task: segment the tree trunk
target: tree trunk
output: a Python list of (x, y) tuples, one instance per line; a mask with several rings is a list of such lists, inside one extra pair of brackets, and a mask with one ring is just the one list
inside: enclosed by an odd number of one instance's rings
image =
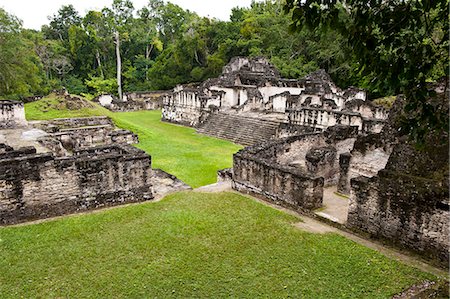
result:
[(116, 46), (117, 74), (118, 93), (119, 99), (122, 100), (123, 98), (122, 94), (121, 75), (121, 64), (120, 45), (120, 40), (119, 33), (117, 30), (115, 33)]
[(101, 61), (100, 54), (97, 48), (96, 53), (96, 58), (100, 72), (100, 73), (102, 80), (104, 77), (104, 75), (102, 66)]
[[(147, 44), (146, 49), (146, 54), (145, 56), (146, 60), (149, 60), (151, 52), (152, 52), (154, 46), (152, 43), (151, 46)], [(146, 80), (148, 80), (148, 66), (146, 63)]]

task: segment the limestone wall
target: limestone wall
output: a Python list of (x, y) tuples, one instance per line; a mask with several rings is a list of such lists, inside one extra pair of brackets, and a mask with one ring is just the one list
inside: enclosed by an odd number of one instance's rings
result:
[(97, 117), (92, 117), (70, 118), (65, 118), (55, 119), (47, 121), (39, 121), (29, 122), (35, 127), (41, 129), (47, 132), (56, 132), (62, 130), (62, 129), (77, 128), (93, 126), (107, 126), (114, 127), (114, 124), (110, 118), (105, 116), (99, 116)]
[(24, 126), (27, 124), (25, 117), (25, 112), (23, 103), (15, 101), (0, 100), (0, 129), (5, 128), (12, 128)]
[(129, 202), (148, 200), (152, 198), (150, 179), (151, 172), (150, 163), (150, 158), (142, 151), (130, 146), (115, 145), (76, 151), (72, 157), (56, 158), (51, 154), (36, 154), (35, 150), (31, 152), (15, 154), (11, 150), (0, 155), (0, 224), (11, 224), (36, 219), (43, 218)]
[(447, 268), (449, 261), (449, 233), (450, 221), (448, 188), (443, 187), (438, 181), (382, 170), (374, 178), (360, 177), (351, 180), (351, 194), (347, 225), (352, 228), (366, 232), (376, 237), (384, 238), (438, 260)]
[(256, 159), (239, 153), (234, 155), (233, 166), (233, 188), (238, 191), (260, 195), (277, 203), (297, 209), (314, 209), (322, 206), (323, 183), (323, 179), (312, 177), (302, 173), (297, 169), (270, 163), (261, 159)]
[(99, 102), (103, 106), (112, 111), (119, 112), (133, 111), (148, 110), (157, 110), (162, 108), (163, 102), (163, 97), (171, 93), (167, 91), (149, 91), (147, 92), (133, 92), (124, 94), (122, 101), (113, 96), (108, 94), (101, 95), (95, 98), (94, 101)]
[(350, 194), (350, 183), (351, 179), (361, 176), (364, 176), (370, 178), (376, 176), (379, 171), (385, 168), (392, 151), (392, 146), (384, 143), (382, 134), (371, 134), (366, 136), (360, 136), (356, 141), (353, 149), (344, 154), (344, 156), (340, 158), (339, 165), (340, 163), (340, 176), (338, 186), (338, 191), (343, 194)]
[(325, 129), (331, 126), (339, 125), (356, 126), (362, 131), (363, 125), (363, 119), (360, 114), (349, 112), (344, 112), (333, 110), (329, 110), (318, 108), (306, 108), (306, 107), (300, 110), (291, 110), (289, 113), (289, 117), (290, 123), (297, 125), (315, 127), (313, 128)]

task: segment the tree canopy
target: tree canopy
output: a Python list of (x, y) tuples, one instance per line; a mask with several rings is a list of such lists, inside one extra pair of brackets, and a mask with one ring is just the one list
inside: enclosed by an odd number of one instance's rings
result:
[(287, 0), (285, 6), (285, 11), (291, 14), (291, 30), (301, 32), (306, 28), (316, 28), (320, 27), (330, 30), (336, 30), (341, 34), (347, 37), (347, 43), (355, 57), (357, 70), (362, 77), (369, 81), (370, 88), (375, 92), (381, 94), (395, 94), (402, 93), (407, 97), (406, 113), (410, 115), (403, 120), (403, 129), (417, 141), (422, 141), (427, 133), (434, 131), (448, 131), (448, 115), (441, 105), (429, 101), (430, 97), (434, 97), (434, 91), (427, 87), (427, 83), (446, 75), (449, 67), (449, 38), (448, 34), (449, 22), (449, 0), (397, 0), (393, 1), (375, 0), (368, 1), (356, 0), (309, 0), (305, 1)]

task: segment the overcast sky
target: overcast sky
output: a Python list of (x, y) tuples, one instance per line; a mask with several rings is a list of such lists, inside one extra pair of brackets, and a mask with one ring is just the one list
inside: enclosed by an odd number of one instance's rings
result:
[[(0, 5), (9, 13), (13, 14), (23, 21), (24, 28), (40, 29), (43, 24), (48, 24), (48, 17), (56, 13), (59, 8), (63, 5), (71, 4), (83, 15), (90, 10), (99, 10), (106, 6), (110, 7), (113, 0), (1, 0)], [(250, 6), (251, 0), (169, 0), (174, 3), (184, 8), (195, 12), (201, 16), (208, 16), (212, 18), (217, 18), (221, 20), (228, 20), (232, 8), (237, 6), (246, 7)], [(132, 0), (135, 9), (140, 9), (149, 1), (147, 0)]]

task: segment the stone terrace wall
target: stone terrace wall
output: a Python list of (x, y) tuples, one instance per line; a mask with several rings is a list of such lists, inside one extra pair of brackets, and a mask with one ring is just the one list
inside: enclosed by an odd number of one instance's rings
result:
[(450, 223), (449, 202), (449, 190), (435, 181), (383, 170), (374, 178), (360, 177), (351, 180), (352, 189), (347, 223), (349, 227), (367, 232), (373, 236), (388, 239), (440, 261), (447, 268), (449, 261), (449, 227)]
[(5, 129), (18, 127), (25, 126), (27, 123), (25, 117), (25, 112), (23, 103), (15, 101), (0, 100), (0, 129)]
[(325, 129), (331, 126), (339, 125), (358, 126), (359, 130), (363, 132), (380, 132), (385, 124), (384, 120), (380, 119), (364, 119), (359, 112), (330, 110), (320, 108), (315, 108), (305, 107), (299, 110), (288, 110), (289, 116), (288, 115), (290, 125), (307, 126), (319, 129)]
[(98, 147), (74, 152), (74, 157), (56, 158), (51, 154), (36, 154), (36, 150), (16, 152), (9, 150), (0, 155), (0, 224), (11, 224), (107, 206), (152, 199), (150, 179), (151, 175), (150, 157), (142, 151), (130, 146), (117, 145), (113, 146)]
[[(353, 171), (362, 175), (350, 180), (350, 204), (347, 225), (351, 228), (369, 233), (374, 236), (384, 238), (419, 252), (423, 255), (432, 257), (439, 260), (444, 266), (448, 268), (450, 247), (449, 238), (450, 217), (449, 212), (449, 136), (447, 131), (440, 132), (435, 131), (427, 135), (424, 145), (420, 150), (405, 136), (400, 135), (398, 117), (403, 111), (404, 101), (403, 97), (398, 97), (392, 108), (386, 125), (381, 133), (369, 135), (358, 139), (353, 150), (348, 158), (349, 164), (342, 160), (342, 165), (347, 164), (350, 168), (349, 175)], [(448, 99), (446, 93), (429, 100), (440, 106), (443, 112), (448, 112)]]
[[(235, 154), (233, 158), (233, 188), (239, 191), (261, 195), (277, 203), (285, 205), (295, 209), (314, 209), (320, 207), (322, 203), (323, 186), (324, 182), (323, 178), (316, 177), (309, 175), (297, 168), (283, 165), (277, 163), (273, 154), (282, 150), (282, 149), (290, 140), (283, 140), (280, 142), (268, 142), (263, 145), (259, 145), (242, 150)], [(297, 136), (286, 139), (298, 138), (302, 138)]]
[(55, 119), (47, 121), (40, 121), (30, 122), (34, 127), (38, 128), (50, 133), (59, 131), (62, 129), (67, 129), (84, 127), (93, 126), (106, 126), (114, 127), (114, 124), (110, 118), (105, 116), (99, 116), (97, 117), (93, 117), (71, 118), (65, 118)]
[(124, 130), (116, 130), (111, 119), (107, 117), (88, 117), (86, 118), (77, 118), (57, 119), (48, 121), (32, 122), (33, 126), (41, 129), (49, 133), (47, 136), (37, 139), (41, 144), (51, 150), (59, 156), (69, 155), (71, 151), (94, 146), (121, 143), (131, 144), (138, 143), (138, 136), (130, 131)]

